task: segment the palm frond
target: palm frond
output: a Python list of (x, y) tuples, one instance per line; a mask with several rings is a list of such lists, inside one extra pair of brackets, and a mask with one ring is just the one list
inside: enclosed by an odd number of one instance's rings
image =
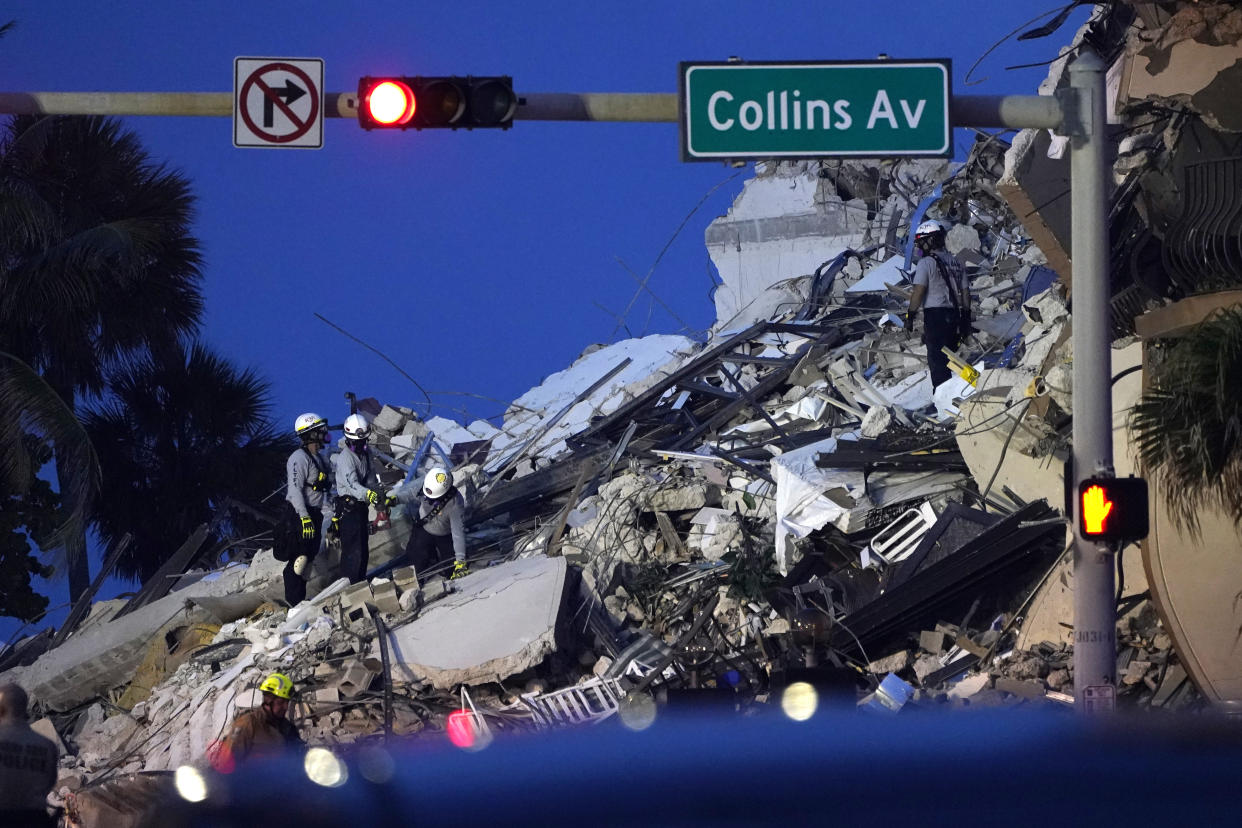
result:
[(1242, 305), (1216, 312), (1187, 335), (1162, 345), (1150, 376), (1149, 387), (1130, 413), (1130, 424), (1139, 458), (1146, 469), (1159, 473), (1162, 492), (1178, 525), (1192, 532), (1198, 532), (1198, 514), (1206, 508), (1219, 508), (1242, 526), (1242, 393)]
[(63, 543), (66, 537), (82, 532), (100, 483), (100, 466), (93, 447), (83, 427), (69, 407), (44, 379), (22, 361), (8, 353), (0, 352), (0, 476), (8, 491), (19, 494), (24, 492), (37, 469), (26, 441), (31, 437), (54, 450), (59, 460), (75, 471), (71, 478), (71, 491), (61, 491), (63, 502), (74, 504), (56, 529), (38, 540), (46, 549)]

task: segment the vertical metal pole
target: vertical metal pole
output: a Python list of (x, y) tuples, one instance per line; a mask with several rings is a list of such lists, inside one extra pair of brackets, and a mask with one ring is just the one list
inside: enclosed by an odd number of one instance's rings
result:
[(1076, 117), (1071, 142), (1072, 225), (1073, 379), (1074, 534), (1074, 678), (1076, 707), (1080, 713), (1111, 712), (1115, 690), (1116, 650), (1113, 552), (1105, 545), (1083, 539), (1078, 528), (1078, 484), (1087, 477), (1113, 474), (1108, 250), (1105, 91), (1105, 64), (1092, 50), (1084, 49), (1069, 68)]

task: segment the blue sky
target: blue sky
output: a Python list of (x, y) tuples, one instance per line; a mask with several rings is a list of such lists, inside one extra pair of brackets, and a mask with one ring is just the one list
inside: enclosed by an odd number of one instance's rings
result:
[[(681, 163), (676, 124), (517, 123), (510, 131), (365, 132), (344, 118), (326, 121), (323, 150), (237, 150), (229, 118), (127, 118), (153, 157), (188, 174), (198, 198), (197, 232), (206, 258), (204, 339), (231, 358), (257, 368), (271, 380), (280, 422), (312, 409), (339, 421), (345, 413), (344, 390), (408, 405), (423, 398), (400, 373), (313, 317), (319, 312), (387, 353), (428, 390), (468, 392), (507, 402), (570, 362), (589, 344), (616, 340), (614, 316), (631, 302), (636, 286), (617, 259), (643, 277), (684, 219), (714, 189), (669, 247), (649, 283), (690, 328), (705, 330), (715, 320), (710, 295), (714, 279), (702, 232), (731, 203), (748, 174), (713, 163)], [(519, 92), (675, 92), (681, 60), (824, 60), (949, 57), (956, 94), (1033, 94), (1046, 69), (1005, 71), (1004, 66), (1050, 59), (1088, 14), (1083, 8), (1053, 37), (999, 47), (963, 85), (967, 69), (996, 41), (1054, 5), (1022, 8), (991, 1), (829, 3), (664, 0), (660, 2), (366, 2), (166, 2), (21, 0), (6, 4), (2, 16), (18, 25), (0, 44), (0, 86), (12, 91), (231, 91), (235, 56), (322, 57), (328, 92), (351, 91), (363, 74), (510, 74)], [(682, 325), (643, 296), (626, 317), (633, 334), (678, 332)], [(470, 418), (498, 415), (506, 404), (435, 393), (440, 415), (465, 406)]]

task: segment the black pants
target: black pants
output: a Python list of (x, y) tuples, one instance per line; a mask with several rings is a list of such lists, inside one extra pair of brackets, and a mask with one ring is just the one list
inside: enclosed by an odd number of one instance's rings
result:
[(932, 385), (937, 386), (952, 377), (947, 356), (941, 351), (942, 347), (947, 347), (951, 350), (956, 350), (961, 343), (960, 328), (960, 316), (955, 308), (925, 308), (924, 313), (924, 340), (926, 347)]
[(428, 570), (437, 563), (454, 559), (455, 555), (451, 534), (439, 536), (431, 534), (420, 524), (413, 528), (405, 549), (405, 558), (414, 567), (420, 579), (425, 579)]
[(356, 504), (343, 510), (339, 516), (339, 524), (341, 548), (341, 576), (348, 578), (351, 583), (359, 582), (365, 579), (368, 568), (369, 544), (368, 507), (364, 504)]
[[(286, 602), (292, 607), (304, 600), (306, 596), (306, 582), (304, 577), (295, 573), (293, 567), (298, 556), (306, 556), (309, 560), (304, 574), (309, 574), (310, 563), (317, 555), (320, 545), (320, 534), (323, 530), (323, 513), (319, 510), (309, 507), (308, 512), (311, 519), (315, 523), (316, 535), (310, 539), (298, 537), (297, 542), (293, 543), (289, 559), (286, 563), (283, 572), (283, 578)], [(295, 513), (299, 534), (301, 530), (301, 524)]]

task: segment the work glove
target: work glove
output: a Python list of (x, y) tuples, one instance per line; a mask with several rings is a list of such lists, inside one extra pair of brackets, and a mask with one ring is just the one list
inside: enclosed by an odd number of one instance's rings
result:
[(302, 516), (301, 519), (302, 535), (303, 539), (308, 540), (313, 539), (316, 535), (316, 530), (314, 520), (308, 516)]
[(454, 580), (465, 576), (469, 574), (469, 569), (467, 565), (464, 561), (457, 561), (450, 577), (450, 580)]
[(374, 505), (378, 504), (385, 498), (377, 490), (368, 490), (366, 499), (369, 504)]
[(326, 534), (330, 538), (338, 538), (340, 533), (339, 519), (335, 516), (331, 518)]
[(917, 312), (911, 311), (907, 311), (904, 317), (904, 324), (907, 337), (913, 332), (917, 316)]
[(313, 492), (326, 492), (330, 490), (330, 484), (327, 475), (323, 472), (319, 472), (315, 480), (309, 485)]
[(390, 509), (398, 503), (398, 499), (394, 496), (390, 494), (385, 497), (383, 502), (385, 510)]

